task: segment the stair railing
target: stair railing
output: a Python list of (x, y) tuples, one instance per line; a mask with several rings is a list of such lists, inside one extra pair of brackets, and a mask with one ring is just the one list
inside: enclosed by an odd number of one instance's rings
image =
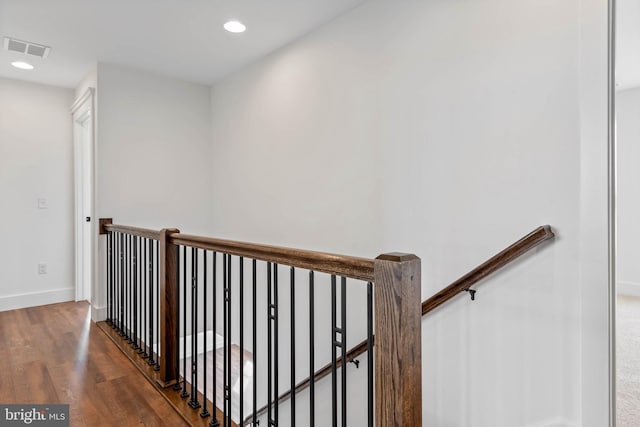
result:
[[(531, 232), (509, 246), (429, 298), (422, 302), (422, 315), (424, 316), (434, 310), (461, 293), (469, 292), (474, 300), (476, 290), (470, 288), (493, 273), (501, 269), (529, 251), (546, 241), (556, 236), (549, 225), (543, 225), (538, 227)], [(314, 375), (298, 383), (294, 389), (296, 394), (308, 388), (312, 380), (318, 381), (331, 373), (331, 365), (325, 365), (314, 373)], [(349, 350), (346, 355), (347, 362), (353, 362), (360, 356), (371, 349), (372, 339), (363, 341)], [(292, 396), (291, 389), (278, 397), (279, 404), (285, 401)], [(258, 415), (262, 415), (266, 410), (266, 405), (257, 411)], [(244, 425), (248, 424), (250, 420), (245, 419)], [(378, 345), (377, 337), (371, 337), (376, 339), (376, 346)]]
[[(268, 425), (278, 425), (281, 400), (278, 388), (278, 369), (291, 369), (291, 389), (296, 389), (295, 349), (305, 350), (295, 343), (296, 309), (314, 311), (314, 286), (319, 285), (318, 276), (325, 275), (330, 279), (331, 301), (331, 364), (323, 369), (323, 376), (332, 375), (331, 416), (334, 425), (346, 426), (348, 413), (346, 366), (350, 359), (347, 349), (347, 280), (365, 283), (367, 299), (356, 303), (367, 307), (367, 338), (362, 344), (369, 351), (367, 369), (367, 413), (362, 415), (369, 426), (420, 425), (422, 421), (421, 296), (420, 259), (411, 254), (390, 253), (371, 259), (217, 239), (183, 234), (177, 229), (151, 230), (113, 224), (110, 218), (100, 220), (100, 234), (106, 235), (107, 251), (107, 324), (122, 335), (126, 343), (147, 358), (155, 371), (157, 386), (165, 390), (172, 389), (211, 426), (244, 424), (243, 401), (240, 397), (239, 418), (232, 420), (232, 362), (240, 358), (240, 378), (245, 379), (242, 372), (245, 338), (241, 331), (239, 357), (231, 354), (232, 340), (231, 311), (241, 306), (240, 319), (253, 321), (253, 366), (256, 370), (256, 287), (267, 291), (266, 317), (258, 321), (267, 324), (267, 351), (259, 355), (268, 359), (267, 404), (263, 413), (257, 410), (256, 387), (257, 372), (253, 373), (253, 404), (246, 422), (254, 424), (266, 412)], [(215, 335), (216, 323), (215, 303), (209, 306), (207, 302), (218, 294), (222, 295), (224, 311), (223, 338), (222, 409), (214, 396), (209, 402), (206, 384), (202, 395), (197, 385), (203, 375), (194, 359), (200, 352), (200, 336), (203, 329), (204, 351), (208, 351), (207, 329), (212, 317)], [(279, 320), (290, 320), (291, 364), (282, 367), (278, 360)], [(315, 426), (314, 395), (310, 392), (310, 414), (297, 415), (301, 425)], [(296, 307), (295, 290), (309, 288), (308, 307)], [(317, 376), (311, 355), (305, 386), (313, 390)], [(313, 355), (315, 318), (309, 315), (309, 349)], [(289, 392), (291, 425), (296, 423), (295, 396)], [(280, 304), (278, 294), (284, 287), (289, 293), (289, 306)], [(305, 270), (306, 282), (299, 280), (299, 270)], [(218, 382), (213, 364), (214, 394)], [(204, 382), (209, 377), (205, 357)], [(191, 366), (184, 364), (190, 352)], [(252, 314), (242, 311), (253, 306)]]

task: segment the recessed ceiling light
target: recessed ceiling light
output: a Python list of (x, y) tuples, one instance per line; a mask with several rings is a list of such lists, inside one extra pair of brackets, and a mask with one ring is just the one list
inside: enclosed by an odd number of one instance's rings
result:
[(34, 69), (34, 66), (28, 63), (21, 61), (15, 61), (11, 63), (11, 65), (17, 68), (25, 70), (30, 70)]
[(246, 26), (240, 22), (238, 21), (229, 21), (224, 24), (225, 31), (226, 30), (233, 33), (241, 33), (245, 31), (246, 30)]

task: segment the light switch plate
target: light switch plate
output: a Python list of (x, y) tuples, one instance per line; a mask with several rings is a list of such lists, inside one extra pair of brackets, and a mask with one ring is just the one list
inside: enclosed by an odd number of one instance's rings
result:
[(46, 198), (38, 198), (38, 209), (47, 209), (48, 207), (48, 202)]

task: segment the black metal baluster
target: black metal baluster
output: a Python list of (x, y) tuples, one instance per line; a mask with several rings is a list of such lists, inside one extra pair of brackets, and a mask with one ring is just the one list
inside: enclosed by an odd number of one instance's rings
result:
[(228, 397), (227, 368), (228, 370), (227, 361), (227, 352), (226, 350), (230, 345), (227, 326), (228, 322), (227, 291), (228, 287), (227, 278), (227, 254), (223, 254), (223, 344), (223, 418), (223, 427), (232, 426), (227, 422), (228, 418)]
[(203, 409), (200, 415), (203, 419), (211, 415), (210, 414), (207, 409), (207, 313), (206, 309), (207, 295), (207, 252), (205, 249), (203, 252), (203, 328), (204, 332), (203, 343), (204, 348), (203, 355), (204, 362), (203, 371)]
[[(176, 362), (175, 368), (176, 376), (176, 382), (172, 387), (174, 391), (180, 391), (182, 387), (180, 379), (180, 306), (180, 297), (184, 301), (185, 297), (184, 293), (180, 296), (180, 271), (181, 265), (184, 272), (185, 265), (184, 258), (182, 264), (180, 261), (180, 247), (178, 246), (176, 255), (178, 266), (176, 273), (176, 281), (178, 289), (177, 314), (177, 318), (176, 333), (175, 339), (176, 345), (176, 354), (175, 358)], [(183, 372), (183, 384), (185, 378)], [(186, 338), (186, 333), (182, 336)]]
[(154, 318), (155, 320), (154, 311), (155, 308), (154, 303), (154, 297), (153, 274), (153, 241), (149, 239), (148, 244), (148, 274), (149, 296), (149, 312), (148, 319), (149, 323), (148, 327), (149, 331), (149, 352), (148, 365), (155, 365), (155, 360), (153, 342), (154, 344)]
[(279, 333), (278, 328), (278, 264), (274, 264), (274, 271), (273, 269), (274, 277), (273, 283), (274, 289), (273, 288), (274, 308), (274, 396), (275, 400), (274, 415), (274, 422), (277, 427), (279, 420), (279, 388), (278, 386), (279, 376), (278, 372), (279, 368), (278, 354), (279, 348), (279, 342), (278, 337)]
[(128, 263), (128, 305), (127, 310), (128, 314), (127, 337), (127, 341), (130, 345), (133, 341), (132, 339), (133, 333), (133, 246), (132, 244), (133, 236), (129, 234), (128, 239), (128, 257), (127, 255)]
[(138, 236), (134, 236), (133, 251), (133, 286), (134, 290), (133, 295), (133, 338), (133, 349), (136, 350), (139, 348), (138, 343), (138, 284)]
[(337, 372), (336, 349), (337, 340), (336, 339), (336, 276), (331, 274), (331, 319), (332, 335), (331, 358), (331, 376), (332, 384), (331, 388), (332, 392), (332, 423), (333, 427), (337, 427)]
[(239, 416), (238, 420), (241, 422), (244, 421), (244, 270), (243, 265), (244, 258), (239, 256), (239, 296), (240, 300), (239, 309), (240, 335), (239, 378), (240, 378), (239, 403)]
[(108, 232), (106, 238), (106, 258), (107, 282), (106, 280), (107, 286), (107, 303), (106, 318), (106, 322), (109, 326), (111, 324), (110, 315), (111, 296), (110, 293), (110, 237)]
[(229, 253), (227, 257), (227, 263), (228, 263), (226, 271), (227, 275), (227, 288), (225, 294), (226, 295), (227, 313), (228, 317), (227, 322), (227, 334), (229, 341), (228, 345), (225, 349), (227, 353), (227, 361), (228, 365), (226, 373), (227, 376), (226, 381), (226, 392), (228, 415), (228, 426), (232, 427), (232, 400), (231, 389), (232, 367), (232, 354), (231, 350), (232, 344), (232, 304), (231, 285), (232, 271), (231, 267), (232, 263), (232, 257)]
[(122, 308), (121, 308), (123, 315), (121, 320), (122, 324), (120, 334), (126, 341), (127, 331), (126, 333), (127, 325), (127, 306), (128, 284), (128, 268), (127, 266), (128, 262), (127, 245), (128, 235), (123, 233), (122, 252), (123, 259), (122, 268), (123, 281), (122, 288)]
[(138, 345), (137, 354), (144, 354), (144, 328), (143, 324), (144, 320), (144, 289), (143, 285), (144, 263), (143, 253), (144, 239), (145, 238), (141, 237), (138, 240), (138, 299), (139, 303), (138, 334)]
[(197, 316), (198, 308), (197, 300), (198, 301), (197, 289), (198, 281), (198, 251), (196, 248), (192, 248), (192, 298), (191, 311), (192, 309), (191, 324), (192, 345), (191, 352), (191, 398), (188, 404), (195, 410), (201, 406), (198, 400), (197, 379), (197, 365), (198, 353), (197, 348), (198, 320)]
[(115, 281), (114, 274), (114, 233), (110, 231), (108, 234), (108, 251), (109, 261), (108, 268), (110, 276), (109, 284), (111, 297), (110, 300), (109, 309), (108, 307), (110, 321), (109, 324), (112, 328), (114, 323), (114, 303), (115, 299), (114, 290), (114, 285)]
[(295, 397), (296, 399), (295, 384), (296, 361), (295, 358), (295, 271), (294, 267), (290, 267), (290, 301), (291, 343), (290, 342), (291, 361), (291, 426), (295, 427), (296, 412)]
[(213, 251), (212, 258), (212, 276), (213, 281), (212, 304), (212, 311), (213, 319), (212, 324), (214, 345), (213, 346), (213, 371), (212, 382), (213, 386), (212, 397), (213, 409), (212, 407), (213, 416), (209, 425), (212, 427), (218, 427), (220, 424), (217, 417), (218, 413), (217, 394), (217, 304), (217, 253)]
[(347, 301), (346, 286), (346, 277), (341, 277), (341, 338), (340, 342), (341, 352), (341, 370), (342, 378), (341, 383), (342, 389), (341, 393), (342, 405), (341, 416), (342, 414), (342, 427), (347, 427), (347, 359), (346, 355), (347, 349), (347, 328), (346, 305)]
[(257, 280), (257, 262), (254, 258), (252, 261), (252, 316), (253, 326), (252, 341), (253, 339), (252, 347), (253, 369), (253, 419), (252, 419), (254, 427), (257, 423), (257, 418), (256, 414), (257, 408), (257, 337), (256, 333), (257, 329), (257, 320), (256, 316), (257, 310), (256, 296)]
[(124, 330), (123, 328), (125, 342), (129, 340), (129, 294), (130, 272), (130, 263), (129, 240), (129, 235), (125, 233), (125, 246), (124, 250), (125, 270), (125, 284), (124, 291), (125, 289), (124, 300)]
[(139, 249), (138, 247), (139, 255), (138, 263), (139, 291), (139, 327), (138, 331), (139, 339), (139, 343), (138, 354), (142, 354), (144, 351), (144, 344), (143, 340), (144, 336), (144, 329), (143, 325), (144, 317), (144, 292), (143, 283), (144, 265), (143, 252), (144, 238), (140, 236), (139, 243)]
[(144, 300), (143, 328), (144, 336), (145, 336), (143, 349), (142, 358), (145, 359), (149, 357), (148, 349), (149, 337), (148, 318), (149, 314), (148, 295), (148, 251), (147, 253), (148, 239), (143, 237), (142, 247), (143, 245), (143, 254), (141, 263), (142, 267), (144, 295), (143, 302)]
[(139, 258), (138, 263), (139, 273), (138, 271), (139, 279), (139, 305), (140, 303), (139, 312), (139, 343), (138, 354), (144, 354), (144, 315), (145, 311), (144, 302), (145, 301), (144, 296), (143, 278), (144, 270), (144, 263), (143, 252), (144, 238), (140, 236), (139, 243)]
[(116, 324), (117, 320), (117, 289), (118, 284), (117, 259), (117, 233), (111, 231), (112, 258), (111, 263), (112, 291), (112, 318), (111, 327), (115, 329), (117, 328)]
[(127, 246), (128, 254), (127, 258), (128, 262), (128, 277), (127, 310), (127, 343), (132, 344), (132, 322), (133, 312), (132, 305), (133, 285), (132, 287), (133, 279), (133, 264), (132, 235), (128, 235), (128, 241)]
[(120, 298), (120, 309), (119, 330), (119, 334), (121, 337), (124, 336), (124, 323), (123, 325), (124, 317), (124, 283), (125, 285), (124, 274), (125, 269), (124, 266), (124, 236), (121, 232), (120, 237)]
[(155, 309), (156, 317), (156, 363), (154, 367), (154, 371), (160, 371), (160, 335), (163, 331), (160, 330), (160, 300), (159, 265), (159, 241), (153, 241), (156, 246), (155, 251), (155, 280), (156, 290), (155, 294), (156, 298), (156, 311)]
[(367, 403), (368, 427), (373, 427), (374, 423), (373, 410), (374, 412), (374, 380), (373, 373), (374, 375), (373, 344), (373, 303), (372, 299), (373, 295), (373, 286), (372, 282), (368, 282), (367, 285), (367, 374), (368, 378), (367, 387)]
[(272, 293), (272, 286), (271, 263), (267, 262), (267, 287), (268, 319), (267, 344), (267, 413), (267, 423), (268, 427), (273, 424), (272, 413), (272, 341), (273, 323), (272, 323), (274, 316), (273, 312)]
[(309, 275), (309, 362), (310, 364), (309, 369), (310, 387), (310, 427), (315, 427), (315, 334), (314, 291), (314, 272), (310, 270)]
[(109, 268), (111, 273), (111, 303), (110, 312), (111, 322), (110, 324), (113, 329), (115, 322), (115, 305), (116, 301), (115, 288), (116, 284), (115, 269), (115, 232), (109, 232), (110, 240), (110, 248), (111, 246), (110, 255), (110, 264)]
[(182, 371), (183, 377), (183, 384), (182, 391), (180, 395), (181, 398), (185, 398), (189, 396), (187, 389), (187, 366), (186, 364), (187, 358), (187, 287), (188, 278), (187, 277), (187, 250), (186, 246), (183, 246), (183, 316), (183, 367)]
[(113, 317), (112, 327), (118, 332), (119, 312), (119, 299), (120, 277), (120, 271), (119, 267), (120, 263), (119, 240), (119, 233), (113, 233), (114, 257), (113, 261), (114, 267), (114, 292), (113, 305), (114, 303), (113, 312), (114, 312)]
[(107, 259), (106, 263), (107, 267), (107, 308), (106, 323), (111, 326), (111, 274), (110, 270), (111, 262), (111, 234), (109, 231), (106, 236), (107, 248)]

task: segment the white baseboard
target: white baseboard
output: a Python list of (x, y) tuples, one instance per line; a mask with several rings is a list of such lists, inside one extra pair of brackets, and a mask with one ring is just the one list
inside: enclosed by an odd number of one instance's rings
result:
[(94, 322), (97, 322), (106, 320), (107, 316), (107, 307), (97, 307), (93, 305), (91, 307), (91, 317)]
[(75, 288), (70, 288), (56, 289), (52, 290), (5, 296), (0, 297), (0, 311), (5, 311), (38, 306), (51, 304), (70, 301), (74, 301), (75, 297)]
[(532, 424), (527, 425), (527, 427), (577, 427), (578, 424), (571, 422), (565, 418), (559, 417), (554, 418)]
[(616, 293), (619, 295), (624, 295), (635, 296), (640, 297), (640, 283), (631, 282), (623, 281), (617, 281)]

